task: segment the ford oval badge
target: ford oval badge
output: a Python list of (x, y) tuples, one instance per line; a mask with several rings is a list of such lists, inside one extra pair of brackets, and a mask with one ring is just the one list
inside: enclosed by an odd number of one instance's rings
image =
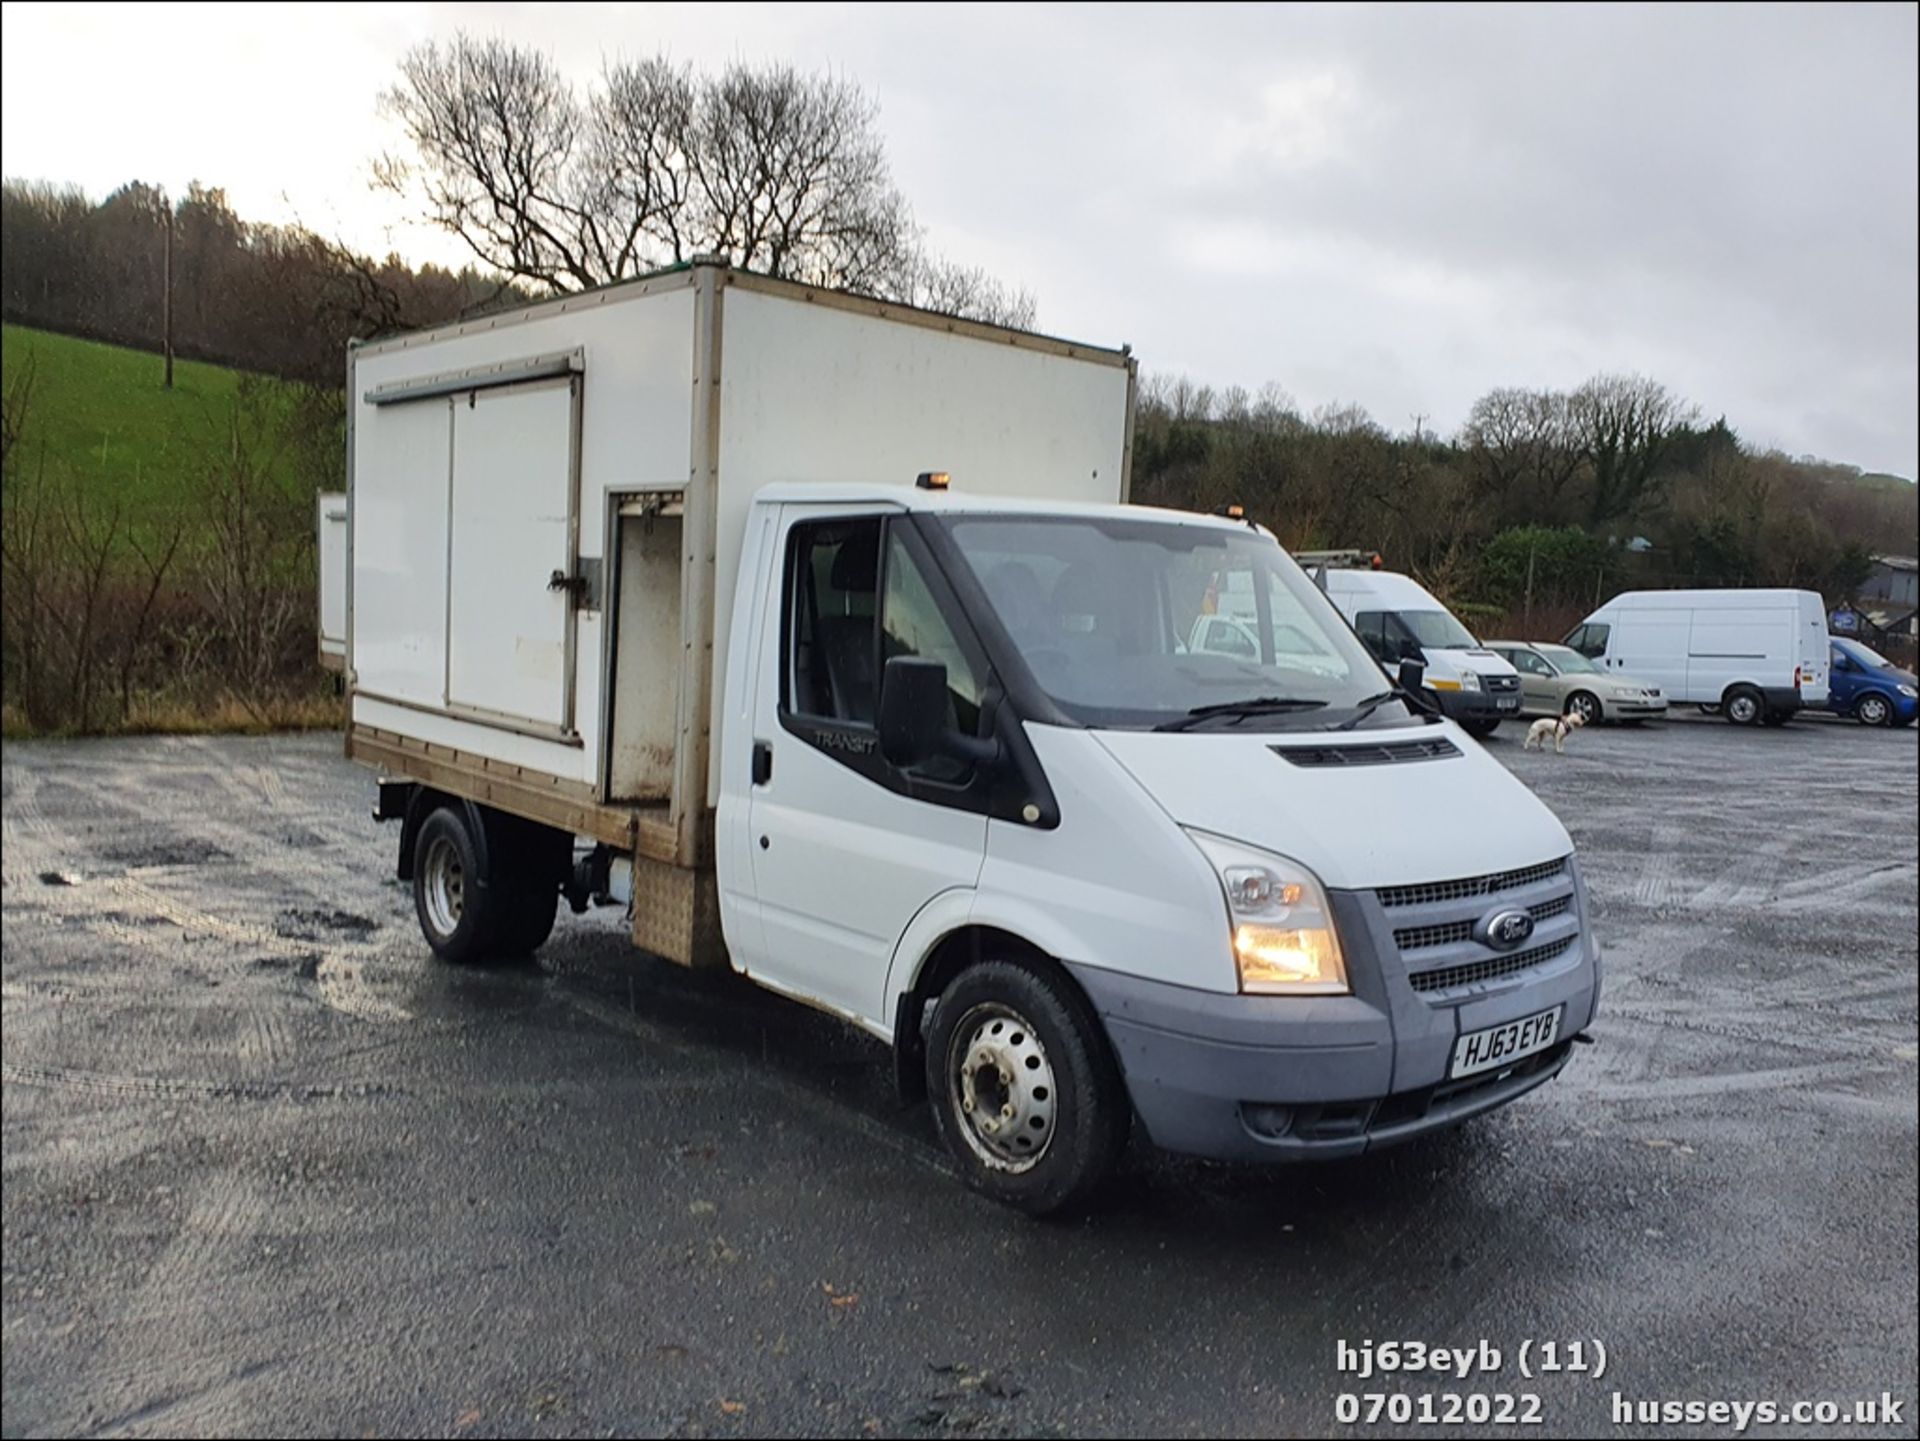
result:
[(1497, 912), (1483, 919), (1477, 929), (1484, 944), (1500, 949), (1510, 949), (1529, 939), (1535, 928), (1534, 918), (1526, 910), (1512, 909)]

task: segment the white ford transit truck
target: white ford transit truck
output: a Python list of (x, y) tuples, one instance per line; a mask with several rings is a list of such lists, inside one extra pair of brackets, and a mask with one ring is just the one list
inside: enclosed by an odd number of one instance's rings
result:
[[(646, 280), (351, 350), (345, 661), (350, 755), (382, 770), (375, 815), (399, 823), (398, 864), (433, 952), (455, 963), (531, 952), (549, 936), (559, 899), (626, 904), (636, 945), (687, 966), (719, 966), (846, 1019), (891, 1046), (902, 1090), (929, 1099), (937, 1130), (972, 1186), (1035, 1214), (1074, 1205), (1100, 1183), (1134, 1129), (1171, 1151), (1250, 1162), (1348, 1156), (1465, 1121), (1550, 1080), (1595, 1015), (1601, 962), (1568, 832), (1536, 798), (1406, 683), (1392, 684), (1335, 607), (1265, 531), (1243, 520), (1127, 506), (1134, 366), (1129, 356), (694, 263)], [(1252, 654), (1192, 644), (1228, 595)]]

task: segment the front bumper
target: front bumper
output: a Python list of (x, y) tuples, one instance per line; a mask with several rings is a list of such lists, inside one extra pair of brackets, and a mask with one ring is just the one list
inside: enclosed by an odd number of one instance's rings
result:
[(1603, 703), (1606, 719), (1644, 719), (1664, 717), (1668, 711), (1668, 700), (1662, 696), (1650, 698), (1633, 697), (1629, 698), (1607, 698)]
[(1433, 692), (1445, 716), (1457, 722), (1483, 722), (1518, 718), (1520, 714), (1520, 696), (1517, 690), (1499, 694), (1487, 691), (1445, 690), (1435, 688)]
[[(1341, 997), (1250, 996), (1203, 992), (1083, 965), (1070, 966), (1105, 1025), (1140, 1121), (1154, 1144), (1171, 1151), (1231, 1162), (1283, 1162), (1352, 1156), (1444, 1129), (1508, 1103), (1559, 1074), (1575, 1038), (1594, 1018), (1600, 985), (1600, 951), (1583, 924), (1567, 952), (1532, 971), (1430, 995), (1414, 990), (1395, 946), (1392, 921), (1369, 892), (1333, 892), (1333, 900), (1355, 994)], [(1458, 1036), (1564, 1006), (1556, 1045), (1500, 1070), (1452, 1080), (1446, 1075)]]

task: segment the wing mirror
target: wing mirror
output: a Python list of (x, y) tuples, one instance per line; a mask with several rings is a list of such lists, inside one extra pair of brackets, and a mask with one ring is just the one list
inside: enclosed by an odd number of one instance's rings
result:
[(1426, 667), (1423, 661), (1404, 657), (1398, 666), (1397, 683), (1400, 690), (1424, 711), (1436, 716), (1441, 713), (1438, 704), (1425, 688), (1424, 681)]
[(999, 755), (997, 742), (965, 735), (948, 723), (949, 701), (946, 666), (941, 662), (916, 656), (893, 656), (884, 667), (878, 715), (878, 735), (881, 752), (889, 764), (909, 770), (943, 754), (974, 763), (987, 763)]

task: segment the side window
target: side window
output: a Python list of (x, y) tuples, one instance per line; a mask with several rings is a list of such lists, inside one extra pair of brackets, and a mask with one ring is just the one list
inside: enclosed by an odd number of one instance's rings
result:
[(1209, 624), (1208, 649), (1216, 653), (1254, 659), (1258, 658), (1257, 648), (1252, 638), (1238, 625), (1231, 621), (1216, 619)]
[(1597, 659), (1605, 654), (1611, 626), (1603, 624), (1587, 624), (1578, 628), (1566, 643), (1573, 649), (1590, 659)]
[(902, 656), (936, 660), (945, 665), (952, 725), (965, 735), (979, 735), (983, 678), (968, 658), (928, 586), (925, 577), (898, 534), (889, 537), (886, 573), (886, 588), (882, 617), (883, 661)]
[(1377, 659), (1385, 664), (1395, 658), (1388, 653), (1386, 622), (1386, 613), (1378, 611), (1359, 612), (1355, 619), (1356, 630), (1362, 640)]
[(880, 520), (874, 519), (816, 521), (795, 526), (790, 534), (787, 608), (788, 635), (782, 697), (789, 710), (800, 715), (871, 726), (876, 715), (876, 626)]
[(1552, 672), (1549, 666), (1534, 652), (1523, 650), (1517, 650), (1512, 652), (1503, 653), (1508, 660), (1520, 670), (1529, 674), (1539, 676), (1550, 676)]

